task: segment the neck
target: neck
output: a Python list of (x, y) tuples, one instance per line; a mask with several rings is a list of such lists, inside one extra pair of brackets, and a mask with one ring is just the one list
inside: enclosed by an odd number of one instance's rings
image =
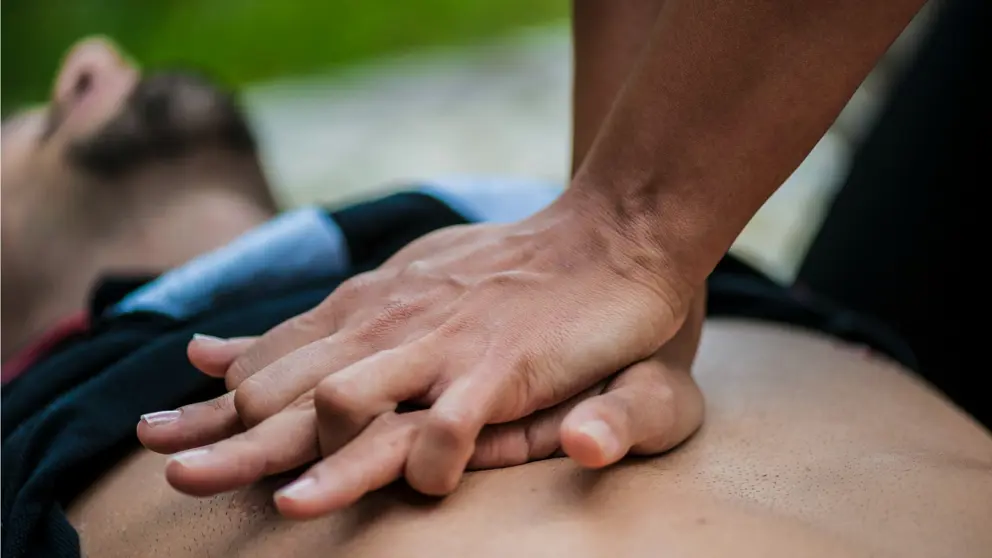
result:
[(269, 219), (272, 215), (231, 191), (221, 188), (198, 188), (162, 196), (151, 203), (143, 203), (109, 231), (93, 235), (64, 233), (57, 239), (65, 249), (59, 251), (62, 258), (46, 272), (29, 279), (19, 293), (4, 293), (2, 325), (3, 336), (2, 357), (4, 361), (63, 318), (86, 309), (91, 292), (100, 277), (113, 274), (158, 274), (178, 266), (195, 257), (224, 245), (248, 230)]
[(100, 248), (103, 273), (146, 271), (162, 272), (182, 264), (195, 257), (224, 245), (254, 227), (270, 219), (273, 215), (235, 194), (221, 190), (200, 190), (183, 196), (158, 199), (153, 203), (145, 204), (128, 219), (120, 233)]

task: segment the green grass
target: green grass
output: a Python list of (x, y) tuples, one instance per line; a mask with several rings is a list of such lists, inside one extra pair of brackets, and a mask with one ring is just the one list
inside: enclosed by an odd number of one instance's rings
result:
[(519, 27), (556, 21), (567, 16), (569, 0), (4, 0), (2, 4), (2, 62), (0, 80), (4, 113), (22, 103), (45, 99), (61, 56), (76, 39), (95, 32), (112, 37), (146, 67), (186, 65), (201, 69), (234, 87), (279, 76), (300, 75), (331, 69), (377, 56), (424, 46), (469, 43)]

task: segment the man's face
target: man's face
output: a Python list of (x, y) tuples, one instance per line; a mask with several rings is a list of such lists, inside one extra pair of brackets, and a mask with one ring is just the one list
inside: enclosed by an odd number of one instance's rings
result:
[(59, 249), (53, 240), (76, 224), (99, 215), (114, 215), (113, 201), (119, 203), (146, 183), (169, 183), (160, 176), (194, 155), (225, 150), (246, 154), (246, 161), (255, 162), (254, 147), (246, 122), (229, 97), (203, 79), (184, 73), (161, 73), (143, 76), (105, 39), (88, 39), (77, 44), (68, 54), (56, 78), (49, 104), (16, 114), (3, 122), (0, 150), (3, 273), (5, 280), (33, 265), (31, 259)]
[(99, 40), (81, 42), (71, 51), (57, 77), (49, 104), (14, 115), (3, 122), (0, 147), (3, 241), (5, 255), (15, 240), (30, 219), (43, 218), (43, 207), (63, 199), (88, 179), (66, 156), (72, 146), (94, 136), (100, 128), (121, 110), (125, 100), (138, 82), (138, 70), (126, 63), (110, 44)]

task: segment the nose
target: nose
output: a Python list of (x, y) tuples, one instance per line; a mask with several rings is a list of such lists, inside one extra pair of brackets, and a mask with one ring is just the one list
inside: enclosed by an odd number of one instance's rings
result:
[(90, 37), (80, 41), (73, 46), (65, 58), (54, 85), (53, 100), (63, 111), (70, 111), (83, 100), (94, 95), (117, 94), (130, 88), (137, 79), (138, 71), (133, 65), (129, 63), (114, 44), (108, 39), (101, 37)]

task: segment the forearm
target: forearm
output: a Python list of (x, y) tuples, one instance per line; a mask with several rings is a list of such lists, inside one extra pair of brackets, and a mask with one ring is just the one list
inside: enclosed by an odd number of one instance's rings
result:
[(667, 265), (688, 284), (698, 284), (709, 272), (764, 201), (801, 162), (878, 59), (923, 3), (919, 0), (732, 0), (668, 0), (659, 14), (646, 50), (619, 96), (574, 179), (572, 196), (592, 197), (619, 225), (657, 245)]
[(579, 168), (619, 92), (642, 55), (662, 6), (665, 0), (626, 0), (619, 2), (605, 2), (601, 0), (573, 0), (572, 29), (574, 56), (572, 111), (572, 175)]

